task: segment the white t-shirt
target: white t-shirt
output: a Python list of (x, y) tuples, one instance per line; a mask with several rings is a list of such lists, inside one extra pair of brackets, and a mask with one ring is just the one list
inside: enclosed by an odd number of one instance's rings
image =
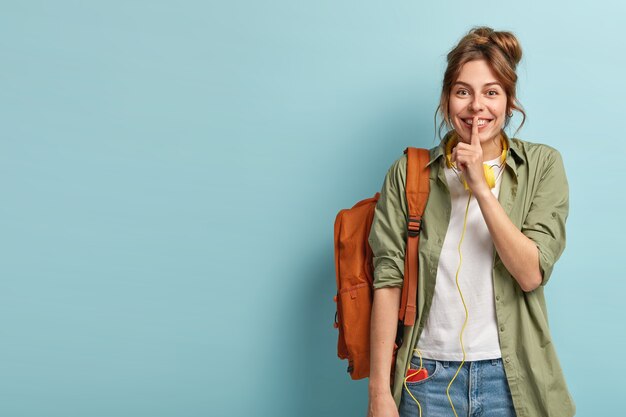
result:
[[(470, 361), (500, 358), (501, 354), (498, 337), (492, 270), (494, 245), (476, 199), (472, 195), (469, 206), (466, 229), (461, 249), (462, 259), (459, 275), (459, 283), (469, 315), (467, 324), (463, 333), (463, 343), (466, 354), (465, 360)], [(451, 361), (461, 361), (463, 357), (460, 341), (460, 335), (466, 315), (456, 283), (456, 274), (459, 263), (458, 247), (461, 236), (469, 192), (464, 187), (454, 170), (446, 167), (445, 174), (451, 197), (451, 218), (443, 244), (438, 266), (435, 289), (429, 315), (416, 347), (424, 358)], [(493, 167), (497, 185), (490, 191), (498, 198), (501, 181), (501, 171), (504, 167), (500, 162), (500, 158), (484, 162)]]

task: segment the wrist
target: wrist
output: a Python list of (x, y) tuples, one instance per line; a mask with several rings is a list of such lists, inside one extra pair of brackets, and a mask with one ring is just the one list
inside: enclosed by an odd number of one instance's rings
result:
[(375, 380), (370, 379), (368, 387), (368, 391), (370, 396), (376, 396), (383, 395), (391, 393), (391, 388), (389, 380), (383, 380), (373, 379)]
[(473, 192), (473, 194), (477, 201), (483, 201), (491, 196), (493, 197), (493, 195), (490, 188), (486, 186), (485, 187), (481, 187)]

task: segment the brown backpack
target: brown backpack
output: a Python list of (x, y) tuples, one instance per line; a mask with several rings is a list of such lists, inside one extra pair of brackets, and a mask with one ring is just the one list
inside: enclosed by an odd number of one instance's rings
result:
[[(335, 260), (337, 294), (334, 298), (337, 305), (334, 327), (339, 329), (338, 342), (338, 357), (349, 361), (347, 370), (355, 381), (369, 376), (370, 368), (370, 319), (373, 296), (373, 255), (368, 240), (375, 209), (380, 193), (376, 193), (374, 197), (362, 200), (350, 209), (343, 209), (337, 214), (334, 226)], [(406, 191), (409, 214), (404, 276), (397, 334), (392, 365), (392, 377), (394, 370), (396, 351), (402, 343), (403, 326), (411, 326), (415, 324), (417, 308), (418, 258), (418, 246), (421, 223), (429, 192), (429, 169), (427, 165), (429, 158), (429, 150), (409, 147), (403, 152), (407, 154)]]

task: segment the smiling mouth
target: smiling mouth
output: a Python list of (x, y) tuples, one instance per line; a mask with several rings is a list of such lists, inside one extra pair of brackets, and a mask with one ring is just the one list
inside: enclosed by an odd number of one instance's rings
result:
[[(493, 120), (494, 119), (480, 119), (479, 118), (478, 123), (479, 130), (482, 129), (490, 124)], [(461, 119), (464, 125), (471, 130), (472, 127), (472, 123), (473, 119)]]

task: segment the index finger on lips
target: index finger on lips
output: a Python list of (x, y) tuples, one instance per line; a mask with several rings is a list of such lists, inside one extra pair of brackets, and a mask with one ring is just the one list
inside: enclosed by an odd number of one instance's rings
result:
[(474, 116), (473, 119), (471, 136), (470, 140), (470, 144), (475, 146), (480, 145), (480, 140), (478, 132), (478, 116)]

